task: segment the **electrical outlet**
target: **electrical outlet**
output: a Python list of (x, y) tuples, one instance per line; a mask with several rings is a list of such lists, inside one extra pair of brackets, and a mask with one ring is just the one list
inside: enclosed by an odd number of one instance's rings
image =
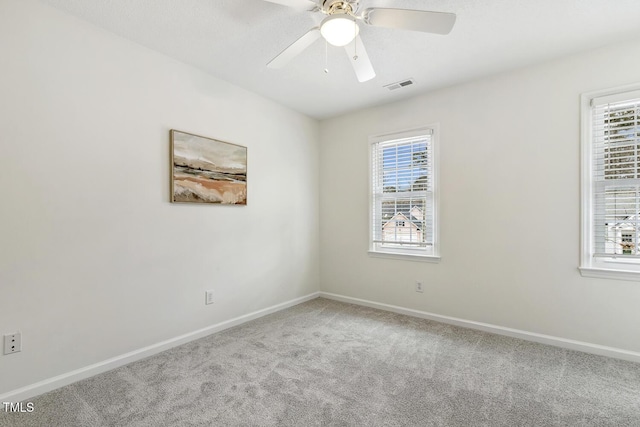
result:
[(6, 355), (16, 353), (21, 351), (21, 334), (19, 331), (11, 334), (4, 334), (4, 354)]
[(423, 293), (424, 291), (423, 287), (423, 283), (419, 281), (416, 281), (415, 284), (415, 291), (418, 292)]
[(205, 304), (208, 305), (213, 304), (214, 302), (214, 292), (211, 290), (209, 290), (205, 292)]

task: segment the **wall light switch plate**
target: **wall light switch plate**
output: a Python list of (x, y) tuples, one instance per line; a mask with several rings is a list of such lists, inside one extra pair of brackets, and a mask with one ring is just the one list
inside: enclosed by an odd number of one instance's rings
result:
[(415, 284), (415, 291), (418, 292), (422, 293), (424, 292), (423, 283), (419, 281), (416, 281)]
[(213, 304), (214, 302), (214, 292), (210, 290), (205, 292), (205, 304), (208, 305)]
[(19, 331), (13, 333), (4, 335), (4, 354), (6, 355), (16, 353), (21, 351), (21, 334)]

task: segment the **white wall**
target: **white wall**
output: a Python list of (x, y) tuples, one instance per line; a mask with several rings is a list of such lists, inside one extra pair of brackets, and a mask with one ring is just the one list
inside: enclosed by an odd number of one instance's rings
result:
[[(31, 0), (0, 0), (0, 283), (0, 333), (23, 331), (23, 352), (0, 358), (0, 394), (253, 311), (306, 295), (319, 290), (318, 219), (318, 122)], [(248, 146), (248, 207), (169, 204), (169, 130), (173, 128)], [(204, 306), (204, 289), (214, 289), (217, 303)]]
[[(579, 138), (579, 96), (583, 92), (627, 84), (640, 80), (640, 41), (596, 50), (557, 61), (456, 86), (405, 101), (369, 109), (322, 122), (320, 151), (321, 287), (323, 291), (490, 324), (640, 352), (640, 283), (584, 278), (578, 273), (580, 233)], [(368, 136), (407, 129), (440, 122), (441, 242), (442, 262), (435, 264), (368, 257)], [(415, 280), (425, 281), (425, 294), (414, 293)]]

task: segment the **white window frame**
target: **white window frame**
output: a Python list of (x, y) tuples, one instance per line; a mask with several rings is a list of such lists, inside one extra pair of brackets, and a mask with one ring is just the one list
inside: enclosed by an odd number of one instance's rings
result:
[[(369, 255), (375, 257), (427, 262), (440, 262), (439, 227), (439, 130), (439, 124), (435, 123), (416, 128), (408, 129), (369, 137), (369, 172), (368, 177), (370, 185), (369, 198)], [(374, 146), (381, 142), (420, 136), (431, 133), (432, 169), (433, 201), (433, 243), (430, 250), (411, 248), (393, 248), (383, 247), (374, 240), (374, 193), (373, 160)]]
[(640, 281), (640, 259), (611, 256), (612, 257), (594, 257), (595, 245), (593, 241), (594, 227), (593, 228), (594, 208), (593, 194), (595, 181), (593, 175), (593, 125), (592, 104), (599, 99), (605, 99), (620, 100), (637, 98), (637, 93), (640, 89), (640, 83), (609, 89), (590, 92), (581, 95), (581, 253), (579, 270), (582, 276), (625, 280)]

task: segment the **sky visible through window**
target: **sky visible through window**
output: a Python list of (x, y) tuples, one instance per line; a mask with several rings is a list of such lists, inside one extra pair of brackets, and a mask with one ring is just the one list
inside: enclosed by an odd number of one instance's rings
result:
[(383, 186), (386, 192), (397, 192), (422, 190), (426, 190), (426, 178), (428, 171), (427, 144), (425, 140), (418, 140), (399, 145), (388, 147), (383, 149)]

